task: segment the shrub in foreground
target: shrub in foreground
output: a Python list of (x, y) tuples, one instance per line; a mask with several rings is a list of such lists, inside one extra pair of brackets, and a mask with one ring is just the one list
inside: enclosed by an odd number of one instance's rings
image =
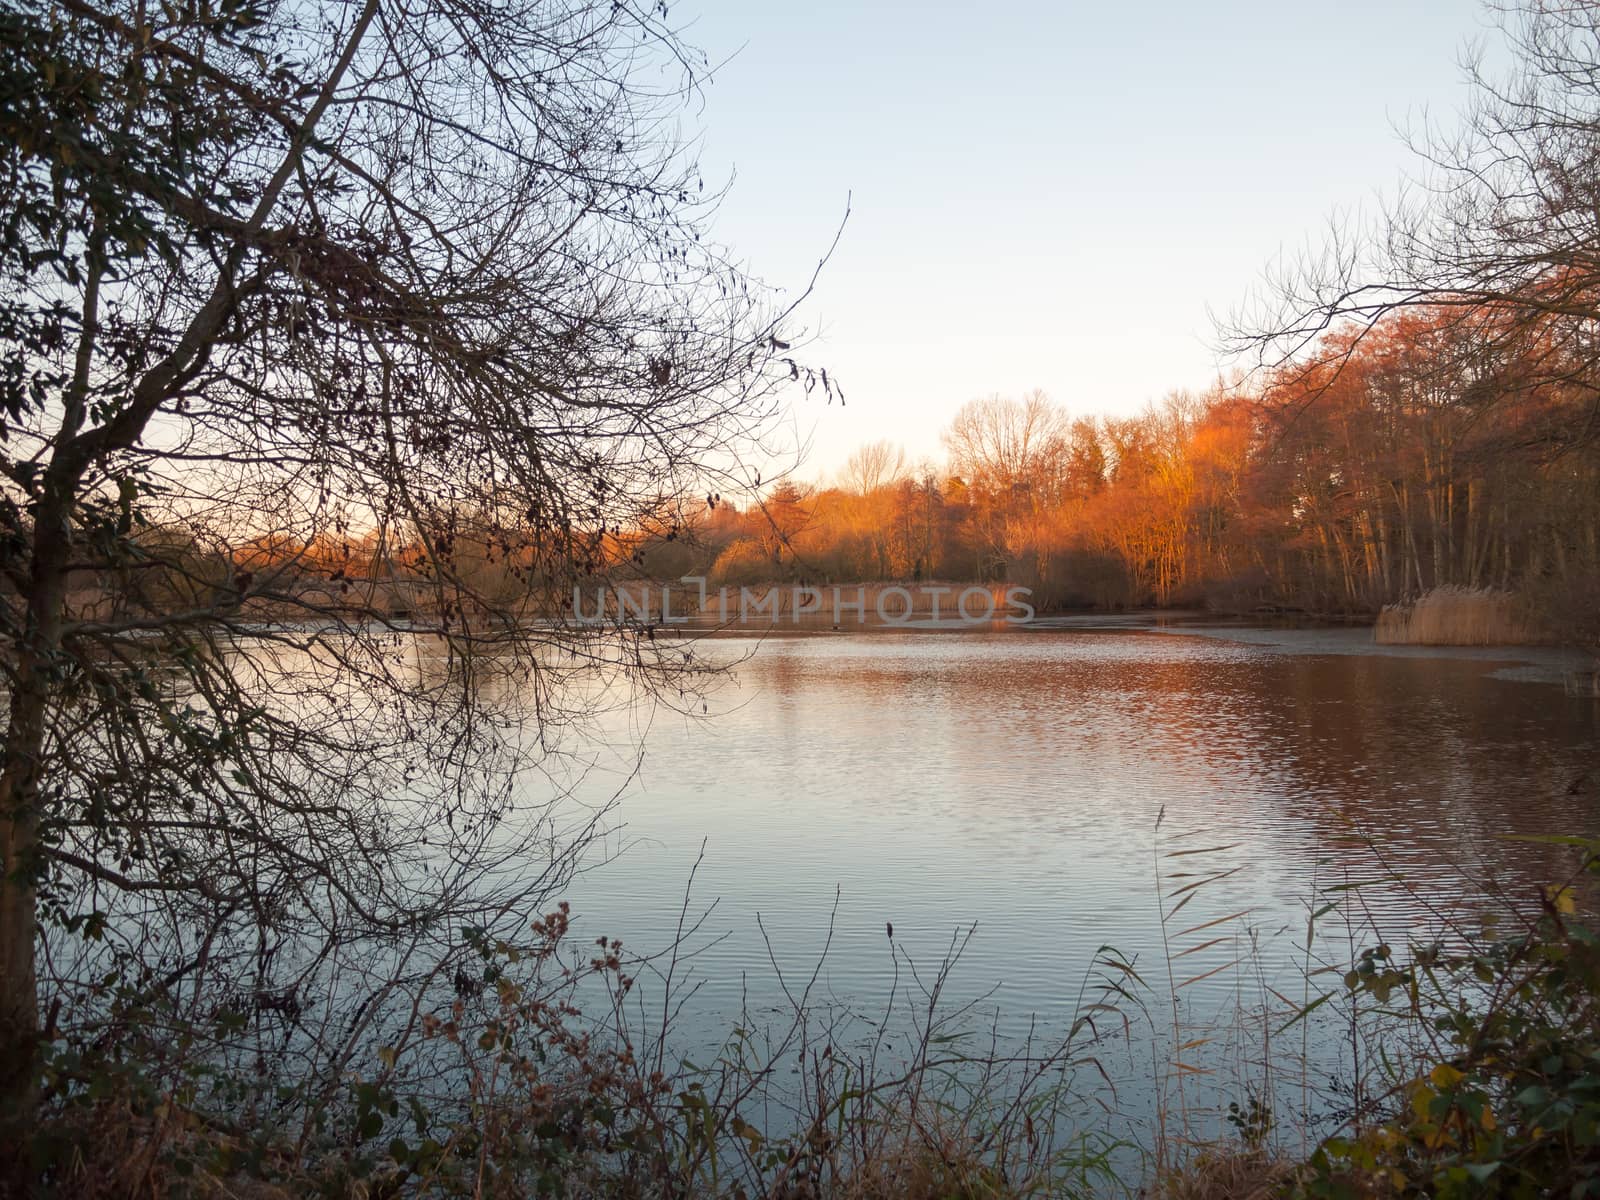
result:
[[(1426, 1039), (1430, 1059), (1391, 1088), (1376, 1117), (1322, 1143), (1299, 1176), (1298, 1189), (1308, 1196), (1335, 1198), (1375, 1196), (1600, 1197), (1600, 934), (1577, 918), (1574, 888), (1562, 887), (1547, 892), (1540, 915), (1517, 933), (1457, 951), (1417, 951), (1408, 965), (1396, 965), (1387, 946), (1370, 949), (1345, 979), (1347, 988), (1376, 1000), (1385, 1016)], [(1600, 877), (1600, 842), (1571, 839), (1582, 850), (1584, 874)]]

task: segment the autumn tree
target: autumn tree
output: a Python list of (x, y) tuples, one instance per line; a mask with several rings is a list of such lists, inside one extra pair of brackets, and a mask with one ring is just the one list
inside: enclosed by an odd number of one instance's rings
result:
[(784, 480), (773, 486), (764, 498), (759, 499), (752, 513), (754, 536), (778, 577), (800, 558), (796, 540), (812, 525), (813, 517), (807, 490), (792, 481)]
[(970, 402), (958, 411), (945, 435), (952, 472), (964, 480), (972, 494), (974, 515), (993, 571), (1001, 570), (1007, 562), (1037, 551), (1048, 515), (1059, 500), (1065, 469), (1068, 425), (1064, 412), (1041, 391), (1033, 391), (1020, 400), (995, 395)]
[[(1465, 64), (1472, 100), (1460, 127), (1426, 127), (1410, 138), (1420, 167), (1404, 192), (1370, 227), (1341, 229), (1330, 244), (1287, 264), (1256, 305), (1231, 321), (1226, 342), (1274, 369), (1277, 382), (1304, 396), (1306, 381), (1330, 382), (1366, 339), (1405, 314), (1424, 318), (1443, 347), (1427, 359), (1428, 386), (1440, 389), (1435, 422), (1423, 422), (1421, 483), (1395, 506), (1408, 535), (1430, 535), (1427, 547), (1406, 545), (1408, 590), (1456, 580), (1489, 580), (1488, 510), (1470, 486), (1456, 489), (1454, 429), (1483, 426), (1491, 408), (1516, 408), (1500, 448), (1522, 462), (1527, 473), (1586, 474), (1574, 465), (1600, 437), (1600, 255), (1600, 6), (1589, 0), (1561, 3), (1527, 2), (1491, 7), (1505, 53), (1502, 61), (1477, 54)], [(1569, 591), (1591, 591), (1600, 576), (1587, 530), (1555, 536), (1547, 548)], [(1472, 548), (1456, 562), (1469, 524)], [(1542, 566), (1531, 581), (1537, 589), (1548, 578)]]

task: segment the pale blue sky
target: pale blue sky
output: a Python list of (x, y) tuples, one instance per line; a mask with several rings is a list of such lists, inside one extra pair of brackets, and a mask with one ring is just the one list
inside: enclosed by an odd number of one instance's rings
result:
[(1218, 372), (1208, 307), (1224, 312), (1245, 298), (1273, 257), (1319, 237), (1330, 216), (1391, 194), (1411, 160), (1394, 129), (1424, 114), (1446, 123), (1467, 97), (1458, 62), (1467, 43), (1487, 37), (1486, 14), (1473, 0), (1358, 0), (1337, 4), (1220, 2), (918, 4), (680, 0), (670, 14), (715, 61), (730, 56), (707, 91), (702, 158), (710, 180), (738, 172), (715, 231), (771, 283), (803, 284), (853, 194), (854, 213), (807, 314), (823, 335), (809, 355), (843, 380), (849, 407), (796, 402), (801, 433), (813, 442), (802, 475), (832, 472), (859, 443), (890, 437), (916, 456), (942, 457), (938, 433), (963, 401), (1041, 386), (1075, 413), (1128, 413), (1178, 387), (1204, 388)]

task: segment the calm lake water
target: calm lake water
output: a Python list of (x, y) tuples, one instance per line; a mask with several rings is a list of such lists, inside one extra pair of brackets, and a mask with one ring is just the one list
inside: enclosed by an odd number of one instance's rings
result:
[[(1224, 942), (1184, 962), (1179, 978), (1228, 962), (1252, 928), (1263, 946), (1251, 956), (1273, 984), (1299, 994), (1297, 942), (1317, 890), (1349, 881), (1378, 881), (1346, 900), (1393, 941), (1423, 934), (1441, 917), (1493, 907), (1497, 893), (1524, 901), (1568, 870), (1563, 853), (1506, 836), (1594, 832), (1600, 807), (1599, 763), (1600, 702), (1565, 695), (1555, 652), (1394, 650), (1371, 646), (1369, 630), (1154, 629), (1062, 621), (996, 632), (865, 632), (716, 640), (710, 651), (740, 661), (729, 684), (698, 719), (659, 710), (645, 730), (643, 768), (631, 782), (600, 769), (584, 785), (593, 800), (619, 788), (617, 858), (578, 880), (569, 893), (582, 932), (614, 934), (639, 951), (671, 942), (697, 855), (690, 914), (703, 913), (682, 1029), (709, 1038), (735, 1021), (743, 1007), (777, 1013), (782, 996), (767, 946), (792, 983), (815, 968), (837, 902), (815, 997), (868, 1012), (883, 1004), (893, 972), (891, 943), (920, 964), (938, 963), (957, 930), (977, 925), (951, 981), (952, 1001), (976, 1000), (1015, 1032), (1033, 1015), (1064, 1021), (1097, 948), (1109, 944), (1165, 980), (1157, 881), (1187, 867), (1233, 871), (1203, 889), (1175, 926), (1247, 909)], [(1225, 970), (1184, 992), (1186, 1007), (1219, 1007), (1241, 986), (1239, 970)], [(1216, 847), (1210, 856), (1161, 857), (1171, 850)], [(1416, 892), (1383, 881), (1390, 870), (1408, 878)]]

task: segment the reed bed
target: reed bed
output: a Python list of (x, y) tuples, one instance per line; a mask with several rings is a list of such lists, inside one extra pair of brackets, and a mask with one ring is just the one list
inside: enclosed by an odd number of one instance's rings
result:
[(1489, 588), (1443, 586), (1432, 589), (1410, 604), (1387, 605), (1379, 612), (1374, 631), (1375, 642), (1388, 645), (1473, 646), (1522, 645), (1542, 640), (1540, 632), (1526, 616), (1522, 602), (1511, 593)]

